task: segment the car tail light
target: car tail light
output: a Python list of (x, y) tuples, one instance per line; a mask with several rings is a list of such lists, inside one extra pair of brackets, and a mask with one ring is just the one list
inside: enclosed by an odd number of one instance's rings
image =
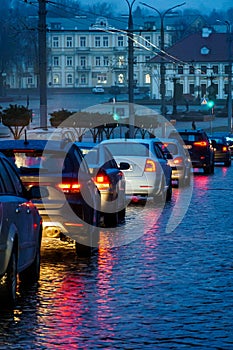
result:
[(62, 192), (67, 193), (79, 193), (80, 191), (80, 184), (78, 183), (61, 183), (57, 185), (57, 189), (58, 187)]
[(183, 163), (183, 158), (181, 157), (177, 157), (173, 159), (173, 163), (176, 165), (184, 164)]
[(111, 184), (109, 177), (105, 173), (101, 172), (99, 172), (96, 176), (94, 182), (95, 180), (95, 183), (99, 190), (104, 190), (109, 188), (110, 186), (110, 182)]
[(206, 141), (198, 141), (194, 142), (194, 144), (195, 146), (206, 147), (208, 146), (208, 142)]
[(156, 164), (153, 160), (149, 159), (147, 159), (146, 162), (144, 170), (144, 172), (155, 172), (156, 170)]
[(223, 146), (222, 149), (223, 152), (227, 152), (228, 148), (227, 146)]

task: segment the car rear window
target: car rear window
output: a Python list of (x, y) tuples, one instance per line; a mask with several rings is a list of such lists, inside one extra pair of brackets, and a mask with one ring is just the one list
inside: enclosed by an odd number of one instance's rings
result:
[(149, 146), (148, 144), (136, 143), (131, 142), (129, 143), (111, 143), (105, 144), (113, 155), (114, 156), (141, 156), (145, 157), (149, 156)]
[(202, 140), (203, 138), (200, 134), (194, 133), (180, 133), (181, 136), (184, 141), (193, 142)]
[[(27, 152), (18, 150), (12, 150), (7, 152), (4, 152), (7, 157), (13, 162), (18, 169), (20, 173), (38, 173), (40, 169), (40, 171), (50, 172), (59, 170), (66, 171), (66, 167), (68, 166), (68, 160), (66, 160), (64, 152), (48, 152), (38, 151), (32, 150)], [(65, 158), (65, 163), (64, 161)]]

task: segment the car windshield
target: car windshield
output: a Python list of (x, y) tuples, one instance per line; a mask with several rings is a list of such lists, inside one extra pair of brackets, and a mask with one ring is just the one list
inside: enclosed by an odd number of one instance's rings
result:
[(181, 133), (181, 136), (184, 141), (186, 141), (193, 142), (202, 140), (202, 139), (201, 135), (193, 133), (194, 134), (190, 133)]
[(147, 144), (129, 142), (131, 143), (111, 143), (105, 144), (114, 156), (139, 156), (148, 157), (149, 155), (149, 145)]

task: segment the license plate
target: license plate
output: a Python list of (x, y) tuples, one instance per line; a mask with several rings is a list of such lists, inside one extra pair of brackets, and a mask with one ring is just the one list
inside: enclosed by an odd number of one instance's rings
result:
[(191, 149), (192, 147), (192, 145), (183, 145), (184, 149)]

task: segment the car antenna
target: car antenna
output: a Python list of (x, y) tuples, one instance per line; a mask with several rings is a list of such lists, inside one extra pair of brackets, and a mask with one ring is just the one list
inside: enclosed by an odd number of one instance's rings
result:
[(25, 145), (29, 144), (28, 140), (27, 139), (27, 131), (25, 128), (25, 136), (24, 143)]

